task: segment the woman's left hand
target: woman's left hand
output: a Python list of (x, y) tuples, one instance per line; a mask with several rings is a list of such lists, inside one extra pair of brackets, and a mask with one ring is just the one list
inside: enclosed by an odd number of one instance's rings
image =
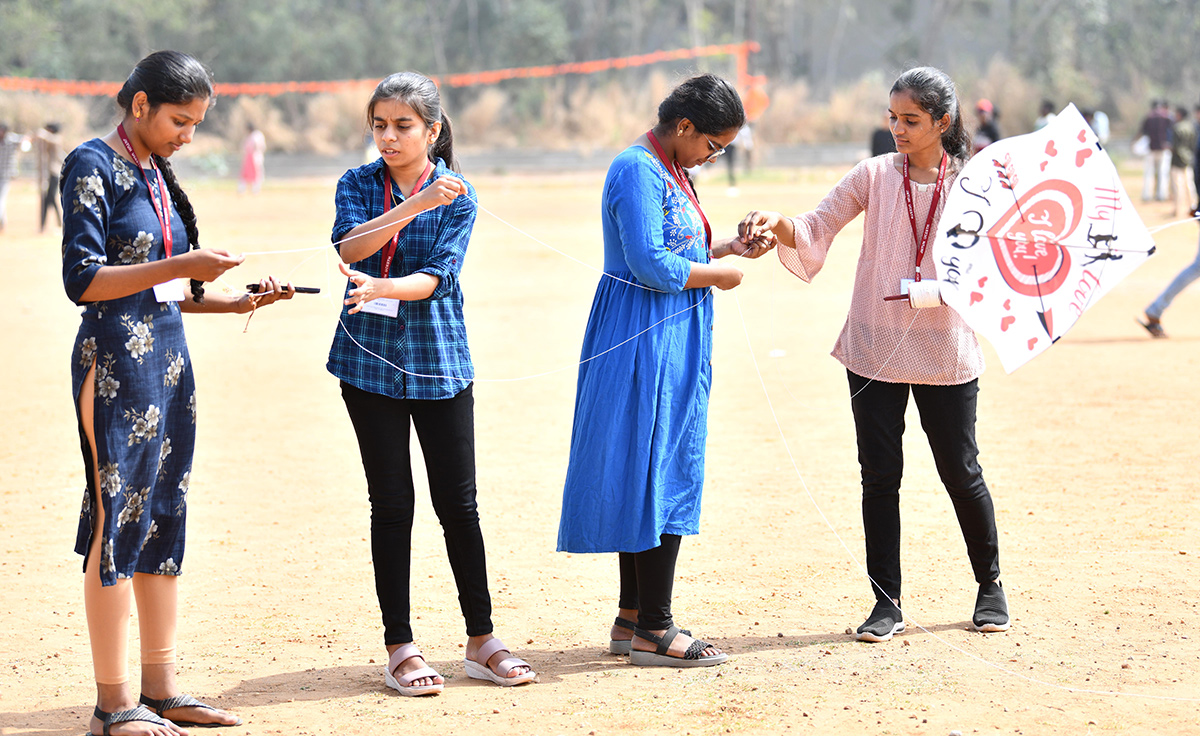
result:
[(777, 239), (773, 232), (766, 231), (753, 238), (748, 242), (744, 242), (738, 237), (730, 238), (719, 242), (712, 247), (712, 255), (715, 259), (730, 255), (752, 259), (757, 258), (770, 251), (777, 245)]
[(259, 307), (268, 305), (280, 300), (291, 300), (296, 293), (290, 282), (283, 286), (275, 277), (270, 276), (259, 280), (258, 288), (255, 293), (246, 293), (245, 298), (247, 306), (245, 311), (251, 311)]

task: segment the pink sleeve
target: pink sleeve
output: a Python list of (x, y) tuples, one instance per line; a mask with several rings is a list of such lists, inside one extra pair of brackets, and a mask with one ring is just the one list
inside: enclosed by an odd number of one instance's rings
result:
[(841, 229), (867, 208), (871, 176), (870, 172), (864, 161), (847, 173), (835, 187), (821, 202), (816, 209), (793, 218), (795, 248), (780, 246), (776, 249), (781, 263), (791, 272), (806, 282), (811, 280), (821, 269), (834, 239)]

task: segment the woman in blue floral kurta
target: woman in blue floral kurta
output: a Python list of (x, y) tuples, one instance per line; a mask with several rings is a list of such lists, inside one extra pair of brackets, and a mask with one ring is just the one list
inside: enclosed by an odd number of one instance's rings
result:
[[(141, 61), (117, 96), (126, 117), (110, 135), (83, 143), (66, 158), (61, 182), (64, 205), (63, 276), (68, 297), (85, 308), (72, 355), (72, 387), (88, 484), (79, 521), (76, 551), (84, 556), (85, 598), (98, 696), (89, 732), (177, 733), (167, 717), (180, 724), (236, 725), (239, 719), (180, 693), (174, 683), (177, 577), (183, 560), (186, 505), (195, 436), (196, 404), (194, 383), (180, 312), (244, 312), (293, 294), (271, 278), (259, 282), (259, 296), (204, 295), (202, 285), (243, 261), (221, 250), (196, 250), (198, 235), (194, 213), (166, 158), (187, 143), (207, 110), (212, 90), (207, 72), (194, 58), (175, 52), (158, 52)], [(131, 596), (137, 599), (142, 656), (140, 703), (134, 700), (129, 684), (127, 646)], [(149, 722), (149, 727), (122, 726), (133, 721)], [(189, 296), (179, 279), (191, 279)]]

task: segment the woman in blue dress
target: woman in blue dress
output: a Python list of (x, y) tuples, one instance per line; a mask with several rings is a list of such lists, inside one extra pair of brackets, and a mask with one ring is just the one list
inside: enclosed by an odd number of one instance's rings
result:
[[(63, 276), (67, 295), (84, 309), (72, 356), (72, 384), (87, 482), (75, 548), (84, 558), (84, 595), (98, 696), (90, 728), (91, 734), (180, 734), (179, 725), (239, 725), (240, 719), (181, 693), (175, 682), (176, 583), (183, 561), (186, 506), (195, 435), (195, 389), (180, 312), (246, 312), (294, 293), (271, 278), (259, 281), (259, 295), (205, 294), (202, 286), (244, 260), (223, 250), (198, 249), (196, 216), (167, 159), (189, 141), (207, 111), (213, 91), (208, 73), (197, 60), (179, 52), (161, 51), (138, 63), (116, 98), (125, 118), (109, 135), (83, 143), (66, 158), (61, 182), (64, 205)], [(127, 653), (131, 598), (137, 601), (141, 652), (141, 697), (135, 701), (130, 688)]]
[(756, 257), (774, 246), (767, 238), (746, 246), (733, 237), (715, 243), (686, 169), (712, 162), (736, 136), (746, 119), (739, 96), (729, 83), (710, 74), (683, 81), (658, 107), (658, 124), (615, 158), (608, 171), (601, 204), (605, 262), (584, 338), (558, 543), (559, 552), (619, 552), (620, 582), (619, 612), (611, 632), (610, 652), (630, 654), (632, 664), (681, 667), (719, 665), (727, 655), (675, 626), (670, 612), (674, 570), (682, 535), (698, 534), (710, 383), (713, 311), (710, 287), (726, 290), (738, 286), (743, 274), (735, 267), (710, 262), (728, 255)]

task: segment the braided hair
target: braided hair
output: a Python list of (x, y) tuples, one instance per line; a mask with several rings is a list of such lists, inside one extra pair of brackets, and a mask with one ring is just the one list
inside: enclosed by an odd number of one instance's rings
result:
[[(133, 99), (137, 92), (145, 92), (151, 109), (163, 104), (185, 105), (199, 98), (208, 99), (213, 96), (211, 75), (205, 67), (192, 56), (176, 51), (165, 50), (152, 53), (138, 63), (118, 93), (116, 100), (120, 108), (128, 115), (132, 112)], [(152, 153), (152, 160), (161, 171), (170, 196), (183, 221), (191, 248), (198, 248), (198, 227), (194, 210), (167, 159)], [(202, 281), (191, 279), (192, 300), (202, 304), (204, 291)]]

